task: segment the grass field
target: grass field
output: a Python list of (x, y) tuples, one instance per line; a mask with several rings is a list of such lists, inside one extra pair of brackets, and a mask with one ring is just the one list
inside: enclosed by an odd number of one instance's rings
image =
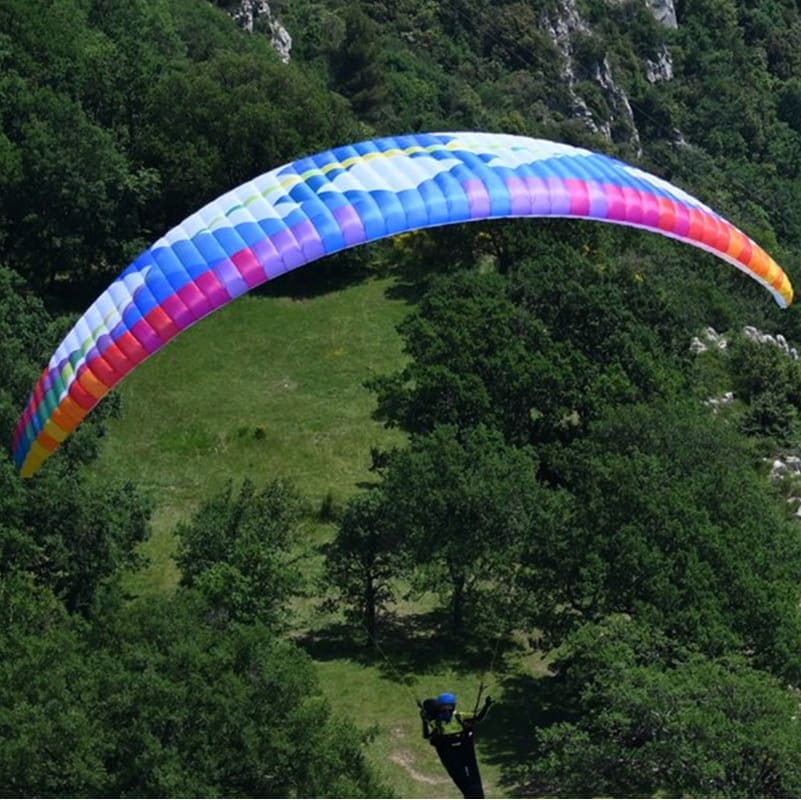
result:
[(177, 577), (169, 559), (172, 529), (204, 499), (231, 480), (238, 483), (247, 476), (258, 483), (277, 477), (291, 478), (315, 505), (330, 492), (337, 501), (352, 495), (360, 481), (369, 479), (370, 447), (401, 441), (400, 436), (370, 419), (375, 399), (362, 383), (368, 376), (393, 369), (401, 363), (401, 345), (395, 327), (409, 309), (404, 302), (386, 298), (389, 281), (374, 280), (311, 299), (295, 300), (283, 297), (245, 296), (202, 322), (170, 344), (132, 374), (121, 387), (123, 418), (111, 422), (98, 468), (132, 479), (150, 491), (156, 502), (153, 537), (145, 549), (154, 564), (131, 581), (134, 591), (170, 587)]
[[(362, 385), (366, 377), (395, 370), (404, 359), (396, 326), (410, 308), (404, 301), (387, 297), (392, 281), (376, 279), (307, 299), (247, 295), (190, 330), (133, 373), (122, 386), (123, 414), (110, 422), (98, 468), (134, 480), (151, 492), (155, 505), (153, 536), (143, 549), (151, 565), (128, 578), (127, 588), (135, 594), (171, 590), (179, 578), (172, 558), (175, 523), (187, 518), (202, 500), (231, 480), (253, 479), (257, 484), (275, 477), (290, 477), (316, 508), (328, 494), (340, 502), (355, 492), (360, 482), (374, 478), (368, 470), (370, 447), (402, 442), (402, 436), (370, 419), (375, 399)], [(471, 707), (483, 669), (489, 667), (490, 653), (464, 662), (452, 643), (438, 642), (430, 624), (396, 625), (380, 653), (367, 652), (335, 618), (318, 611), (313, 600), (300, 600), (296, 637), (316, 661), (322, 683), (334, 709), (352, 718), (362, 728), (376, 727), (369, 758), (399, 797), (452, 797), (458, 795), (429, 745), (421, 739), (414, 699), (449, 690), (457, 691)], [(526, 708), (535, 693), (528, 691), (516, 698), (515, 709), (492, 712), (479, 751), (488, 796), (502, 796), (515, 778), (510, 767), (527, 748), (525, 732), (536, 709)], [(503, 675), (489, 676), (494, 696), (511, 699), (522, 681), (534, 682), (545, 671), (532, 655), (521, 648), (512, 656)], [(332, 528), (310, 520), (305, 527), (310, 549), (332, 534)], [(397, 608), (401, 620), (428, 619), (421, 604)]]

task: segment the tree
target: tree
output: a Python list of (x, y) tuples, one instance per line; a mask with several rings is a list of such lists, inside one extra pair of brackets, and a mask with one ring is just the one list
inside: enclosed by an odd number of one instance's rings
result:
[(366, 763), (361, 737), (347, 722), (335, 718), (321, 693), (310, 659), (299, 649), (258, 622), (220, 627), (216, 613), (196, 591), (180, 588), (172, 597), (141, 599), (102, 619), (93, 641), (100, 680), (99, 709), (112, 746), (106, 762), (112, 778), (108, 794), (116, 796), (218, 796), (251, 797), (379, 796), (385, 791)]
[(790, 445), (797, 440), (801, 410), (801, 365), (780, 348), (768, 343), (759, 343), (742, 336), (734, 339), (728, 351), (728, 366), (735, 395), (748, 405), (741, 422), (742, 430), (749, 435), (768, 438), (780, 447)]
[(170, 597), (144, 598), (125, 603), (111, 594), (98, 604), (91, 622), (67, 613), (51, 592), (18, 572), (0, 576), (0, 788), (5, 796), (205, 796), (248, 797), (329, 796), (368, 797), (388, 794), (366, 762), (362, 736), (349, 723), (334, 717), (321, 692), (310, 659), (291, 643), (278, 637), (260, 624), (222, 627), (199, 593), (181, 587)]
[(372, 490), (351, 499), (346, 507), (335, 539), (326, 550), (325, 588), (332, 587), (346, 607), (346, 613), (349, 618), (362, 624), (367, 634), (368, 645), (376, 644), (378, 615), (393, 598), (391, 580), (397, 571), (398, 559), (398, 543), (389, 524), (384, 497), (380, 490)]
[(353, 139), (353, 117), (344, 98), (332, 96), (318, 77), (298, 64), (282, 65), (265, 36), (245, 34), (223, 13), (209, 4), (104, 0), (83, 3), (66, 0), (62, 12), (42, 16), (37, 9), (16, 0), (9, 0), (0, 11), (0, 70), (0, 217), (4, 232), (0, 240), (0, 257), (60, 303), (73, 304), (111, 272), (116, 273), (148, 243), (214, 197), (261, 172), (303, 153)]
[(143, 224), (161, 233), (215, 197), (263, 172), (298, 157), (301, 153), (315, 152), (336, 142), (347, 142), (354, 138), (352, 117), (343, 100), (329, 96), (294, 65), (283, 65), (260, 36), (250, 37), (238, 31), (236, 41), (225, 48), (214, 48), (207, 60), (179, 62), (156, 78), (148, 92), (147, 113), (137, 137), (137, 155), (145, 165), (158, 171), (162, 187), (157, 199), (146, 206)]
[[(6, 448), (0, 454), (0, 551), (5, 557), (0, 564), (0, 574), (19, 569), (30, 573), (42, 584), (51, 587), (71, 611), (87, 612), (100, 585), (118, 579), (120, 572), (141, 562), (135, 548), (149, 533), (150, 502), (138, 488), (126, 481), (112, 481), (101, 473), (90, 478), (85, 468), (96, 456), (105, 418), (115, 406), (111, 397), (84, 424), (36, 479), (23, 482), (16, 473)], [(63, 321), (53, 320), (16, 274), (0, 268), (0, 331), (6, 344), (0, 353), (0, 432), (7, 443), (12, 441), (17, 416), (42, 364), (53, 345)]]
[(360, 117), (368, 120), (375, 117), (387, 94), (382, 66), (382, 57), (383, 49), (378, 40), (378, 28), (360, 7), (351, 5), (348, 9), (345, 21), (344, 40), (332, 55), (332, 67), (335, 89), (348, 98), (355, 113)]
[(292, 484), (276, 480), (257, 490), (253, 483), (246, 479), (237, 493), (230, 482), (225, 489), (205, 502), (189, 522), (180, 524), (177, 529), (178, 545), (177, 563), (182, 572), (182, 584), (196, 589), (205, 597), (220, 619), (235, 622), (251, 622), (258, 620), (269, 627), (279, 626), (285, 618), (287, 602), (293, 593), (297, 593), (300, 576), (289, 549), (296, 537), (301, 508), (301, 498)]
[(539, 730), (530, 789), (538, 794), (577, 796), (643, 796), (770, 797), (796, 796), (801, 788), (798, 698), (775, 678), (752, 668), (739, 658), (710, 659), (678, 648), (664, 637), (624, 617), (615, 617), (582, 628), (570, 638), (553, 668), (563, 674), (560, 694), (572, 704), (572, 719)]
[(86, 657), (82, 638), (87, 624), (79, 618), (70, 617), (50, 590), (35, 585), (29, 576), (18, 570), (0, 576), (0, 792), (6, 797), (57, 796), (106, 796), (111, 788), (105, 761), (110, 745), (110, 737), (97, 712), (98, 702), (96, 672), (91, 660)]
[(754, 455), (736, 431), (698, 404), (674, 400), (668, 404), (615, 408), (593, 426), (587, 438), (551, 454), (551, 462), (561, 484), (568, 487), (575, 499), (574, 525), (545, 540), (536, 555), (552, 589), (552, 603), (537, 622), (558, 641), (571, 627), (618, 611), (670, 633), (671, 637), (714, 658), (733, 651), (795, 683), (801, 676), (798, 648), (801, 644), (801, 616), (798, 611), (801, 570), (798, 530), (765, 487), (764, 478), (754, 468)]
[(36, 381), (40, 369), (52, 350), (56, 332), (53, 328), (53, 321), (40, 299), (35, 296), (16, 272), (0, 266), (0, 336), (5, 343), (0, 352), (0, 438), (11, 443), (19, 409)]
[(149, 526), (152, 502), (133, 482), (111, 481), (103, 476), (91, 480), (83, 470), (72, 472), (60, 462), (48, 469), (46, 474), (25, 488), (25, 499), (18, 528), (27, 534), (35, 544), (31, 559), (25, 566), (43, 583), (51, 587), (71, 611), (88, 612), (98, 590), (105, 582), (118, 580), (124, 570), (140, 566), (143, 560), (136, 547), (150, 535)]
[(22, 85), (11, 93), (13, 117), (6, 125), (9, 137), (22, 154), (21, 167), (12, 183), (0, 187), (0, 197), (16, 234), (6, 244), (6, 256), (36, 287), (52, 289), (56, 276), (67, 276), (88, 282), (94, 269), (103, 270), (122, 261), (126, 234), (130, 234), (130, 219), (125, 219), (125, 210), (140, 199), (133, 195), (147, 187), (138, 183), (125, 156), (111, 132), (93, 123), (79, 104), (66, 95), (45, 88)]
[(574, 408), (580, 393), (580, 355), (555, 342), (543, 324), (508, 298), (508, 281), (499, 275), (470, 272), (434, 280), (416, 311), (403, 322), (400, 329), (410, 361), (399, 373), (371, 380), (367, 385), (378, 394), (377, 417), (413, 433), (428, 434), (439, 424), (467, 428), (482, 424), (501, 430), (512, 444), (527, 444), (540, 431), (557, 429)]
[(666, 305), (624, 267), (610, 275), (595, 266), (576, 249), (564, 244), (543, 243), (538, 260), (513, 261), (521, 246), (512, 234), (505, 234), (501, 246), (512, 260), (509, 276), (471, 271), (432, 281), (418, 308), (399, 328), (410, 360), (399, 373), (371, 380), (367, 385), (377, 393), (377, 417), (413, 433), (428, 433), (437, 423), (466, 427), (484, 424), (502, 431), (510, 444), (539, 444), (576, 438), (609, 405), (645, 401), (672, 394), (686, 383), (686, 338), (682, 339), (682, 325)]
[(509, 607), (508, 594), (514, 594), (514, 576), (521, 559), (564, 522), (565, 510), (561, 496), (546, 489), (537, 480), (537, 461), (531, 449), (507, 446), (499, 433), (483, 427), (458, 432), (454, 427), (438, 426), (428, 435), (415, 437), (409, 447), (393, 456), (382, 484), (390, 523), (416, 566), (420, 584), (447, 597), (454, 632), (462, 633), (466, 619), (484, 616), (487, 624), (497, 624), (499, 619), (490, 619), (492, 608)]

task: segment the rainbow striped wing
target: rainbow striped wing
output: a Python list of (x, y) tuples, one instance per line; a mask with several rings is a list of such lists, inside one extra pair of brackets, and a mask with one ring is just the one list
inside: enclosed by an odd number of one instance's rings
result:
[(480, 133), (440, 133), (378, 139), (319, 153), (266, 173), (225, 194), (192, 215), (146, 250), (96, 299), (59, 346), (38, 381), (18, 423), (13, 444), (15, 462), (23, 476), (32, 476), (105, 394), (139, 364), (189, 326), (254, 287), (295, 268), (346, 248), (418, 228), (501, 217), (580, 217), (644, 228), (707, 249), (753, 277), (768, 289), (782, 308), (792, 303), (793, 291), (788, 279), (776, 262), (747, 236), (696, 199), (663, 180), (606, 156), (559, 143), (508, 135)]

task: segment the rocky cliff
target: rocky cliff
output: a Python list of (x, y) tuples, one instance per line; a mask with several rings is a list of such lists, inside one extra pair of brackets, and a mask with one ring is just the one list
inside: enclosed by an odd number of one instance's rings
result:
[(269, 36), (272, 45), (284, 63), (288, 63), (290, 59), (292, 44), (291, 36), (272, 11), (268, 0), (232, 0), (232, 2), (220, 4), (242, 28), (252, 33), (257, 32), (262, 32)]
[[(592, 26), (579, 10), (576, 0), (562, 0), (539, 18), (539, 26), (550, 37), (561, 56), (560, 75), (568, 91), (570, 106), (566, 112), (584, 123), (591, 130), (609, 140), (624, 143), (636, 153), (640, 153), (640, 138), (630, 100), (612, 58), (599, 47)], [(272, 9), (268, 0), (232, 0), (219, 3), (242, 27), (252, 33), (262, 33), (270, 38), (272, 45), (285, 63), (289, 63), (293, 39)], [(644, 74), (651, 83), (672, 80), (673, 64), (667, 48), (663, 43), (656, 52), (642, 57)], [(659, 24), (668, 29), (675, 29), (679, 24), (673, 0), (642, 0)], [(590, 48), (592, 55), (586, 55), (587, 42), (596, 42)], [(611, 6), (621, 0), (606, 0)]]

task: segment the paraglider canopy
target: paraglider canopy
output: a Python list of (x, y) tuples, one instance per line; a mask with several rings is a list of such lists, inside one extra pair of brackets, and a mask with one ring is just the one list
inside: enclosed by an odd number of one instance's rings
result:
[(584, 218), (642, 228), (709, 250), (764, 285), (782, 308), (792, 302), (793, 290), (784, 272), (766, 252), (729, 222), (676, 186), (610, 157), (556, 142), (493, 133), (435, 133), (377, 139), (322, 152), (260, 175), (205, 206), (146, 249), (91, 305), (60, 344), (41, 375), (18, 422), (13, 443), (14, 460), (23, 477), (33, 475), (100, 400), (134, 368), (185, 329), (252, 288), (297, 267), (343, 249), (415, 229), (491, 218), (514, 217), (557, 217)]

